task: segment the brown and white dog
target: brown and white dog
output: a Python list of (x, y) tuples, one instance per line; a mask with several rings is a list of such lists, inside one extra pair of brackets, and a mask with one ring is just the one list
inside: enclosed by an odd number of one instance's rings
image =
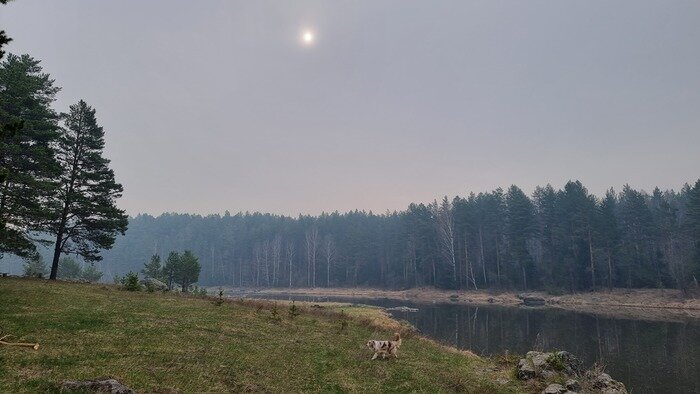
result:
[(402, 341), (399, 333), (395, 333), (395, 340), (391, 341), (385, 340), (381, 341), (377, 340), (369, 340), (367, 343), (367, 347), (373, 350), (374, 354), (371, 360), (375, 360), (380, 353), (384, 359), (388, 355), (398, 358), (397, 351), (401, 345)]

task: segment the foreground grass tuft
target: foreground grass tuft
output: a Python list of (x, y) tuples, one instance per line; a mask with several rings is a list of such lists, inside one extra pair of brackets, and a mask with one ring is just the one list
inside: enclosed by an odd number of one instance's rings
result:
[[(434, 342), (410, 334), (407, 327), (391, 319), (379, 309), (335, 304), (316, 306), (296, 303), (300, 313), (292, 318), (287, 316), (288, 304), (253, 301), (224, 302), (219, 306), (214, 300), (171, 294), (122, 291), (113, 286), (52, 282), (25, 279), (3, 278), (0, 282), (0, 329), (15, 336), (17, 340), (41, 343), (40, 350), (0, 347), (0, 392), (49, 392), (58, 390), (62, 381), (113, 377), (139, 392), (239, 392), (243, 391), (304, 392), (517, 392), (522, 387), (513, 382), (503, 383), (508, 376), (496, 363), (462, 352), (452, 351)], [(370, 361), (371, 353), (363, 346), (368, 339), (390, 338), (397, 329), (407, 333), (398, 360)]]

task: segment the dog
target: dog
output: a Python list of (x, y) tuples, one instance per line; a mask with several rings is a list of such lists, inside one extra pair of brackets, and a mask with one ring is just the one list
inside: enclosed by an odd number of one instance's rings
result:
[(403, 342), (399, 333), (395, 333), (395, 340), (391, 341), (387, 340), (369, 340), (367, 343), (367, 347), (373, 350), (374, 354), (371, 360), (375, 360), (380, 353), (384, 359), (388, 355), (398, 358), (397, 352)]

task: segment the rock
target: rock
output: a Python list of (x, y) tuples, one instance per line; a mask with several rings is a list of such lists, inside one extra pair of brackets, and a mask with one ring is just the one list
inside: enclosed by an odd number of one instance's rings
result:
[(548, 361), (551, 363), (557, 363), (562, 365), (555, 365), (555, 367), (563, 367), (563, 371), (570, 376), (579, 376), (582, 372), (582, 362), (572, 354), (568, 352), (564, 351), (560, 351), (553, 354), (553, 358)]
[(568, 390), (573, 391), (578, 391), (581, 389), (580, 385), (578, 381), (573, 379), (570, 379), (566, 381), (565, 386)]
[(562, 394), (567, 392), (566, 388), (559, 384), (554, 383), (549, 385), (548, 385), (542, 393), (545, 394)]
[(164, 291), (168, 289), (168, 285), (163, 282), (157, 279), (148, 277), (141, 281), (141, 283), (145, 286), (152, 285), (155, 290), (160, 291)]
[(518, 379), (525, 380), (534, 379), (537, 375), (537, 371), (534, 366), (531, 360), (527, 358), (523, 358), (525, 359), (520, 359), (517, 368), (517, 375)]
[(529, 351), (524, 359), (519, 360), (517, 374), (520, 379), (525, 380), (540, 377), (546, 379), (550, 379), (554, 377), (560, 372), (570, 377), (577, 377), (581, 372), (581, 362), (570, 353), (564, 351), (547, 353), (546, 352)]
[(591, 386), (604, 394), (627, 394), (628, 392), (625, 387), (624, 384), (611, 378), (607, 373), (599, 373), (598, 375), (591, 378)]
[(400, 307), (387, 308), (388, 311), (410, 312), (417, 312), (420, 310), (416, 308), (412, 308), (404, 306), (400, 306)]
[(66, 381), (62, 384), (61, 391), (79, 391), (84, 392), (84, 391), (100, 393), (121, 394), (135, 394), (135, 392), (115, 379), (107, 378), (103, 379), (80, 381)]

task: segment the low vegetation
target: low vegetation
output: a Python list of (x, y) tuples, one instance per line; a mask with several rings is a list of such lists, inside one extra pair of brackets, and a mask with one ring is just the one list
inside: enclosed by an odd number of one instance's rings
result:
[[(500, 368), (490, 360), (453, 350), (412, 334), (407, 327), (391, 319), (379, 309), (338, 304), (317, 305), (245, 300), (219, 302), (217, 297), (195, 297), (173, 292), (128, 292), (115, 286), (10, 278), (2, 278), (0, 282), (0, 311), (2, 330), (23, 341), (40, 343), (40, 350), (0, 347), (0, 392), (41, 392), (58, 390), (62, 381), (90, 379), (107, 376), (117, 379), (138, 392), (170, 391), (191, 392), (211, 391), (334, 392), (420, 391), (425, 392), (519, 392), (522, 386), (508, 377), (507, 368)], [(405, 338), (399, 359), (370, 361), (371, 353), (364, 345), (368, 339), (389, 338), (395, 330), (402, 330)]]

